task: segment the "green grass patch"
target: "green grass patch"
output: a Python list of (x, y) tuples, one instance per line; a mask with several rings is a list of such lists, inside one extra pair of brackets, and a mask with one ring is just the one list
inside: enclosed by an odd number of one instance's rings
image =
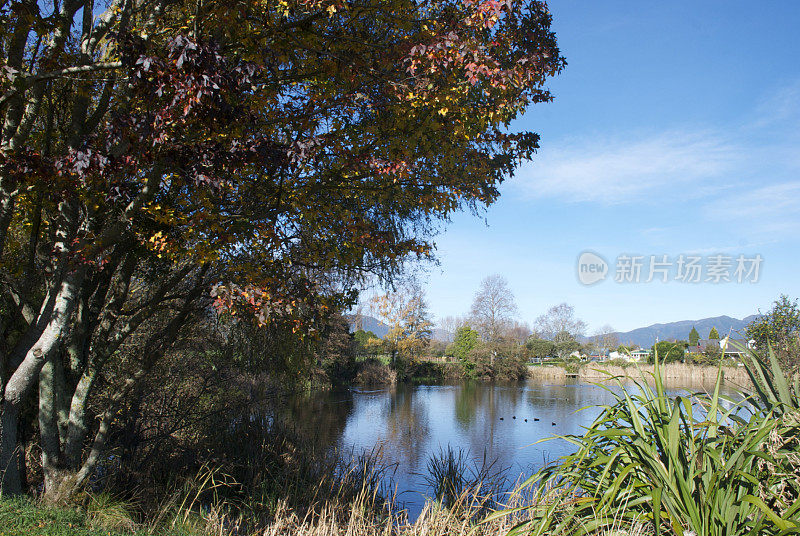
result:
[(119, 502), (110, 506), (104, 502), (99, 503), (93, 502), (89, 512), (78, 508), (41, 506), (31, 499), (26, 497), (7, 499), (0, 499), (0, 536), (176, 536), (189, 536), (197, 532), (166, 528), (152, 531), (141, 528), (132, 529), (115, 528), (114, 524), (119, 524)]
[[(15, 536), (19, 535), (38, 536), (107, 536), (111, 533), (107, 530), (89, 528), (86, 514), (77, 510), (65, 508), (45, 508), (37, 505), (29, 499), (21, 498), (19, 499), (5, 499), (0, 501), (0, 536)], [(114, 533), (113, 536), (120, 535), (127, 533)]]

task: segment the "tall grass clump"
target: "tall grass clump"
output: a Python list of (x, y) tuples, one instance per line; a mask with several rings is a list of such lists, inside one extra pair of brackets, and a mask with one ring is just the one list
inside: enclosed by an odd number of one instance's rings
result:
[(485, 450), (481, 459), (472, 461), (468, 451), (453, 448), (449, 445), (445, 448), (440, 448), (439, 452), (431, 456), (427, 463), (425, 480), (433, 492), (433, 499), (444, 508), (465, 510), (469, 510), (476, 515), (482, 512), (486, 513), (497, 505), (506, 487), (508, 469), (498, 466), (498, 461), (489, 459)]
[(134, 505), (123, 500), (114, 497), (107, 493), (99, 493), (89, 497), (88, 503), (86, 509), (87, 517), (89, 526), (96, 529), (105, 529), (109, 531), (133, 531), (136, 526), (134, 515), (132, 512)]
[[(657, 359), (649, 382), (644, 372), (634, 386), (627, 386), (617, 377), (615, 389), (607, 388), (615, 398), (582, 436), (563, 436), (577, 447), (577, 451), (531, 477), (522, 485), (535, 490), (535, 497), (527, 507), (530, 519), (516, 526), (512, 533), (547, 534), (594, 534), (649, 525), (653, 533), (704, 536), (722, 536), (800, 533), (800, 502), (797, 495), (798, 426), (795, 383), (794, 395), (771, 354), (769, 363), (758, 359), (746, 364), (753, 377), (763, 381), (756, 396), (739, 402), (721, 395), (722, 372), (720, 368), (712, 393), (670, 397), (665, 390), (662, 368)], [(507, 510), (489, 516), (493, 519), (511, 512)]]

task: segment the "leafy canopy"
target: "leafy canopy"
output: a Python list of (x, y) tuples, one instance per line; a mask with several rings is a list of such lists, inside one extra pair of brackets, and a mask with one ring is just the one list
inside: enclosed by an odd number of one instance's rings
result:
[(478, 332), (467, 325), (465, 325), (458, 328), (452, 345), (452, 353), (460, 362), (465, 363), (468, 361), (468, 357), (471, 351), (476, 348), (479, 342), (479, 336)]
[(660, 341), (651, 348), (651, 352), (648, 358), (649, 362), (653, 363), (656, 357), (662, 363), (669, 363), (684, 360), (686, 341), (680, 341), (675, 342), (669, 341)]
[(770, 311), (754, 320), (746, 329), (746, 335), (749, 339), (754, 340), (756, 345), (762, 352), (766, 352), (770, 344), (775, 351), (778, 359), (790, 372), (797, 369), (799, 363), (798, 358), (800, 346), (798, 339), (800, 332), (800, 310), (797, 300), (792, 300), (786, 295), (781, 295), (774, 303)]
[[(121, 248), (173, 263), (213, 264), (219, 283), (214, 291), (219, 309), (246, 308), (263, 323), (285, 317), (299, 324), (304, 310), (323, 294), (348, 298), (342, 287), (329, 284), (329, 273), (352, 283), (368, 272), (391, 278), (404, 258), (430, 256), (437, 225), (459, 209), (477, 210), (497, 199), (499, 183), (538, 148), (538, 136), (530, 132), (509, 133), (505, 128), (531, 104), (552, 99), (543, 84), (565, 66), (550, 28), (551, 15), (542, 1), (480, 1), (291, 0), (275, 3), (235, 0), (164, 4), (156, 28), (124, 28), (108, 36), (103, 59), (120, 61), (114, 74), (130, 83), (105, 88), (106, 72), (83, 87), (90, 95), (109, 90), (109, 112), (92, 132), (44, 152), (45, 136), (34, 135), (24, 149), (4, 153), (4, 168), (20, 210), (14, 225), (27, 226), (34, 218), (32, 207), (42, 199), (47, 213), (56, 213), (59, 201), (70, 197), (86, 213), (87, 225), (80, 225), (73, 242), (81, 261), (98, 268)], [(28, 241), (22, 228), (11, 236), (12, 256), (23, 255)], [(0, 90), (15, 90), (5, 79)]]

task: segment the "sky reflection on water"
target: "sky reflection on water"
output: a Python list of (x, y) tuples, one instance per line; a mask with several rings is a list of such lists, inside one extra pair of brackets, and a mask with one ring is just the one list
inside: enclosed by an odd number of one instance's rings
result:
[[(563, 382), (530, 380), (520, 384), (493, 384), (472, 382), (454, 385), (428, 386), (399, 385), (385, 390), (319, 395), (314, 404), (316, 410), (333, 414), (343, 428), (335, 445), (343, 452), (381, 451), (385, 462), (397, 465), (392, 480), (399, 500), (406, 505), (412, 518), (416, 517), (431, 491), (426, 480), (426, 466), (430, 457), (448, 447), (465, 450), (471, 459), (480, 462), (485, 453), (489, 460), (497, 460), (497, 467), (509, 469), (509, 475), (529, 476), (544, 464), (572, 452), (575, 447), (563, 440), (537, 441), (557, 435), (580, 434), (601, 413), (600, 405), (613, 403), (613, 395), (600, 386), (575, 380)], [(697, 385), (689, 387), (670, 387), (669, 392), (674, 395), (713, 389), (713, 385)], [(735, 394), (734, 389), (726, 388), (728, 394)]]

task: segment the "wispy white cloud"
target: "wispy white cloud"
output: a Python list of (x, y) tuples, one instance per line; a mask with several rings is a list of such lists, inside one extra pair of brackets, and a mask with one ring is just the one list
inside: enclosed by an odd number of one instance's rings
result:
[(522, 168), (511, 183), (533, 197), (550, 197), (572, 202), (599, 202), (605, 204), (621, 204), (640, 201), (661, 191), (692, 183), (699, 189), (718, 189), (726, 186), (718, 183), (736, 170), (742, 153), (737, 145), (719, 134), (708, 131), (670, 131), (632, 139), (599, 139), (577, 140), (543, 148), (535, 160)]
[(800, 180), (796, 180), (753, 188), (723, 196), (707, 203), (705, 213), (709, 218), (721, 221), (732, 221), (746, 230), (748, 234), (766, 236), (800, 232)]
[(800, 114), (800, 81), (795, 81), (776, 90), (763, 97), (754, 109), (754, 119), (751, 124), (754, 127), (764, 127), (771, 126), (788, 120), (795, 121)]
[(765, 240), (748, 242), (744, 241), (736, 244), (716, 245), (704, 248), (699, 248), (685, 249), (684, 252), (695, 255), (734, 254), (742, 254), (751, 253), (779, 242), (777, 239), (769, 239)]
[[(601, 135), (550, 143), (542, 148), (534, 161), (521, 166), (511, 183), (516, 189), (534, 198), (551, 198), (559, 201), (599, 203), (605, 205), (618, 205), (648, 201), (697, 200), (717, 198), (738, 190), (749, 189), (753, 186), (794, 180), (800, 172), (800, 139), (794, 120), (800, 117), (800, 81), (796, 81), (766, 96), (748, 112), (743, 113), (744, 120), (738, 125), (702, 129), (693, 127), (627, 135)], [(754, 198), (753, 205), (761, 202)]]

